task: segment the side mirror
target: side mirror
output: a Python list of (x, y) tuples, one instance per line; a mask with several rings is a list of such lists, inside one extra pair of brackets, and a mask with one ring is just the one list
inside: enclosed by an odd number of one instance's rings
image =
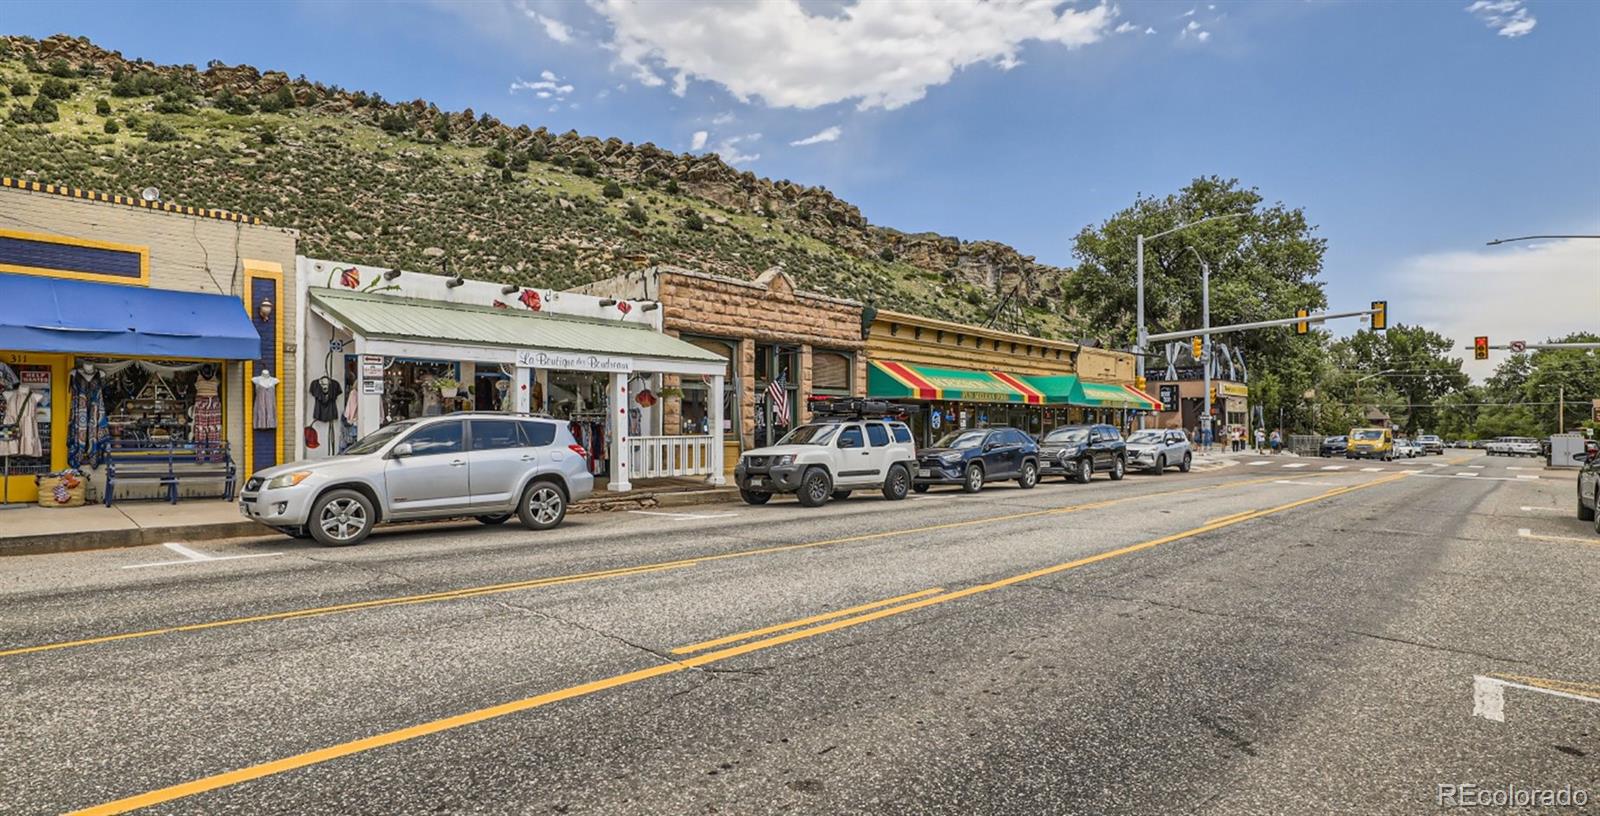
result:
[(1572, 459), (1577, 462), (1587, 462), (1595, 458), (1597, 454), (1593, 451), (1588, 451), (1583, 453), (1573, 454)]
[(391, 458), (404, 458), (413, 455), (413, 448), (412, 443), (402, 442), (392, 449), (390, 454)]

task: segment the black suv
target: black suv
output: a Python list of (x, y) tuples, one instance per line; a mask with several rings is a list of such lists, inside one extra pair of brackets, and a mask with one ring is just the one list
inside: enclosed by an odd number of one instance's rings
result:
[(1117, 428), (1111, 425), (1098, 424), (1059, 427), (1046, 434), (1040, 444), (1041, 474), (1058, 474), (1080, 483), (1087, 483), (1095, 472), (1108, 472), (1112, 480), (1122, 480), (1127, 468), (1126, 444)]
[(1015, 479), (1021, 488), (1030, 489), (1037, 483), (1040, 470), (1039, 447), (1032, 437), (1021, 431), (1006, 426), (953, 431), (936, 441), (934, 446), (917, 450), (917, 473), (913, 482), (913, 490), (924, 493), (932, 484), (959, 484), (965, 492), (976, 493), (989, 481)]

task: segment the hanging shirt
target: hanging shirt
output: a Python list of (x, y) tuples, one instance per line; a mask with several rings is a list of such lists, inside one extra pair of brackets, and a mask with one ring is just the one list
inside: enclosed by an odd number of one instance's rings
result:
[(42, 457), (43, 453), (37, 419), (37, 409), (44, 398), (43, 394), (27, 388), (19, 388), (0, 394), (0, 424), (14, 424), (18, 426), (15, 438), (8, 441), (0, 441), (0, 456)]
[(341, 384), (337, 381), (327, 377), (322, 377), (312, 382), (309, 389), (314, 401), (313, 412), (314, 421), (331, 422), (339, 418), (338, 398), (343, 391)]

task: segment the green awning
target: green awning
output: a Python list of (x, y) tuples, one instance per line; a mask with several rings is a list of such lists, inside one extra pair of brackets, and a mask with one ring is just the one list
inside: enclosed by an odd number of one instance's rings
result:
[(1042, 395), (1044, 404), (1053, 405), (1068, 405), (1073, 403), (1073, 396), (1078, 391), (1079, 379), (1076, 375), (1066, 374), (1064, 375), (1031, 375), (1023, 377), (1027, 384)]
[(1157, 400), (1131, 386), (1080, 382), (1071, 404), (1094, 407), (1146, 410), (1157, 410), (1160, 404)]
[(311, 303), (350, 330), (368, 338), (511, 348), (534, 348), (622, 356), (724, 364), (726, 359), (712, 352), (644, 326), (570, 316), (322, 288), (309, 289)]
[(1040, 405), (1045, 399), (1020, 376), (1001, 371), (943, 368), (874, 359), (869, 366), (868, 395), (876, 398), (942, 400), (977, 402), (1011, 402)]

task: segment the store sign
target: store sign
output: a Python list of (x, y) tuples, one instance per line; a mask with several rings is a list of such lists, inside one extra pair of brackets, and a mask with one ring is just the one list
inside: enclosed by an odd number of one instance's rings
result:
[(1242, 384), (1232, 383), (1217, 383), (1214, 387), (1216, 397), (1220, 398), (1225, 397), (1248, 397), (1248, 386)]
[(517, 355), (517, 365), (521, 367), (541, 369), (593, 371), (616, 373), (628, 373), (632, 371), (632, 358), (597, 354), (536, 350), (518, 350)]
[(1168, 384), (1159, 386), (1159, 397), (1162, 404), (1161, 410), (1165, 412), (1175, 412), (1179, 410), (1179, 405), (1180, 393), (1179, 386), (1175, 384)]
[(384, 369), (384, 358), (379, 355), (362, 355), (360, 358), (361, 376), (365, 379), (382, 378)]
[(365, 395), (382, 395), (384, 392), (384, 381), (381, 379), (363, 379), (361, 382), (361, 393)]

